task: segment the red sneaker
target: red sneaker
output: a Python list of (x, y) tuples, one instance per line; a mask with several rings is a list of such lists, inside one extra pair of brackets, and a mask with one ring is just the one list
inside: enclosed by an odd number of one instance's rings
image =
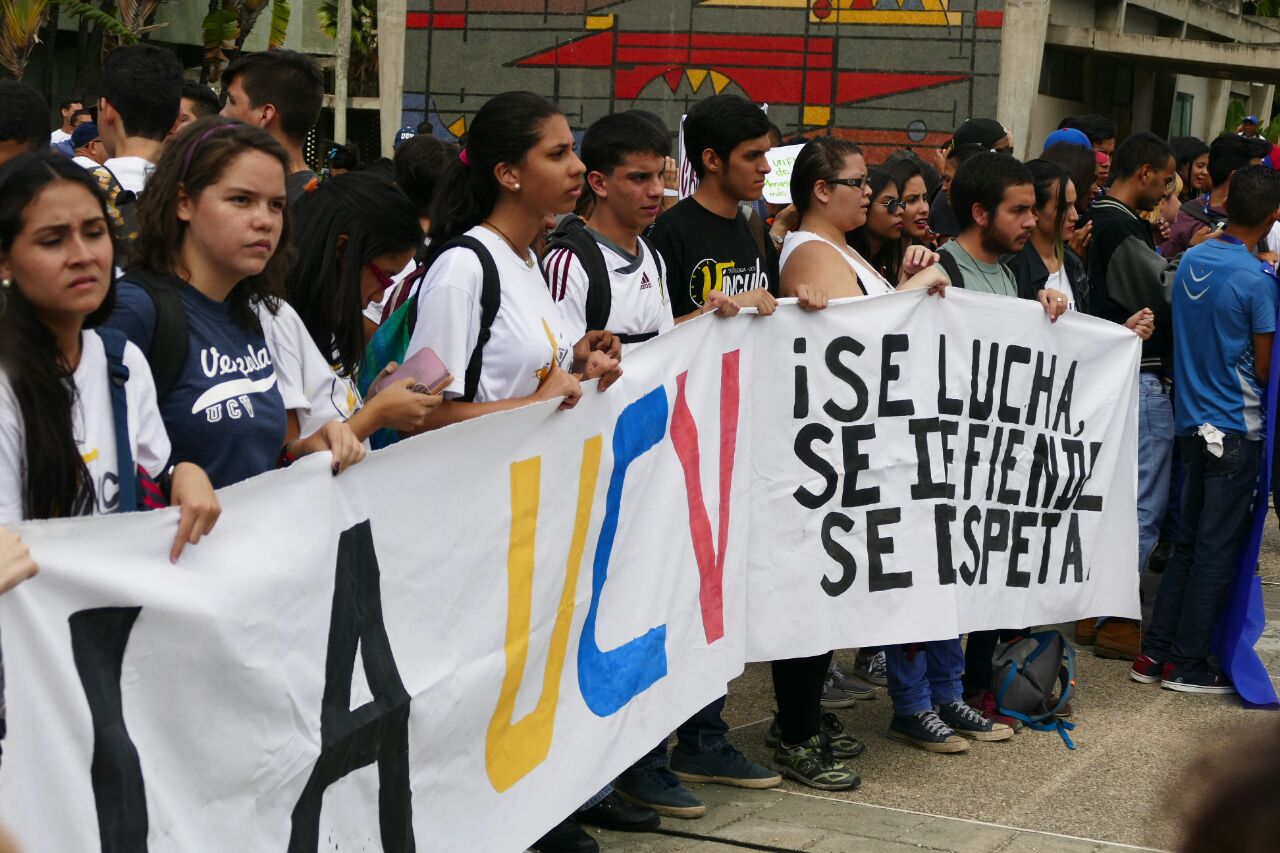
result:
[(987, 689), (965, 699), (966, 704), (978, 711), (989, 720), (994, 723), (1001, 723), (1011, 728), (1015, 733), (1023, 728), (1023, 723), (1015, 718), (999, 713), (997, 704), (993, 693)]
[(1135, 659), (1131, 668), (1129, 675), (1132, 680), (1145, 684), (1155, 683), (1161, 681), (1165, 670), (1169, 669), (1172, 665), (1154, 660), (1146, 655), (1140, 654)]

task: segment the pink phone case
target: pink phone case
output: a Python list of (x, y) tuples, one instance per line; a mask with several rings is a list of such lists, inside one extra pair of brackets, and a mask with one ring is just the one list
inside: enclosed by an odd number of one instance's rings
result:
[(375, 394), (389, 384), (408, 378), (414, 378), (416, 385), (427, 389), (426, 393), (440, 393), (452, 379), (450, 372), (438, 356), (429, 348), (423, 348), (412, 355), (391, 374), (374, 385)]

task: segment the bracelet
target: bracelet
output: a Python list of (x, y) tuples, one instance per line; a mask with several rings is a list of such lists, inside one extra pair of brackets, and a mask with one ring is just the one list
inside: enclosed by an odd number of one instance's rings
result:
[(299, 457), (293, 454), (290, 449), (293, 442), (291, 441), (285, 443), (282, 447), (277, 462), (277, 468), (287, 468), (296, 461)]

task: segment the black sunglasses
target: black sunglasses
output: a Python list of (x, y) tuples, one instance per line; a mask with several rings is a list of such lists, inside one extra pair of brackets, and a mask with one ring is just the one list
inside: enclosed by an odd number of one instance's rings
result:
[(867, 176), (852, 178), (831, 178), (825, 179), (827, 184), (838, 185), (842, 185), (854, 188), (862, 189), (866, 185)]
[(885, 207), (887, 213), (892, 216), (899, 210), (905, 206), (903, 201), (898, 198), (892, 198), (886, 200), (872, 203)]

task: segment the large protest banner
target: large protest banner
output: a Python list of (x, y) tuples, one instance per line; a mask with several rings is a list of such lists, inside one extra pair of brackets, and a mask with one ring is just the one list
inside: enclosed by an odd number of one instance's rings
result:
[[(1133, 561), (1092, 556), (1134, 552), (1136, 338), (1110, 324), (1072, 316), (1051, 327), (1035, 304), (957, 292), (942, 300), (914, 293), (854, 301), (812, 315), (785, 304), (774, 317), (693, 321), (627, 355), (624, 378), (604, 395), (590, 389), (571, 413), (541, 404), (441, 430), (379, 452), (336, 479), (318, 458), (225, 491), (220, 529), (172, 566), (165, 557), (175, 524), (173, 511), (22, 526), (42, 574), (0, 599), (10, 725), (0, 777), (0, 818), (29, 850), (520, 850), (715, 696), (746, 662), (862, 643), (936, 639), (974, 628), (1138, 612)], [(1013, 451), (967, 446), (978, 422), (1013, 432), (1002, 406), (1019, 409), (1024, 437)], [(1080, 572), (1056, 543), (1041, 579), (1048, 501), (1062, 516), (1054, 531), (1080, 551)], [(956, 581), (948, 584), (936, 540), (940, 517), (950, 525)], [(974, 530), (987, 571), (975, 575), (965, 530)], [(983, 363), (970, 400), (973, 342)], [(1023, 558), (1031, 581), (1009, 564)]]

